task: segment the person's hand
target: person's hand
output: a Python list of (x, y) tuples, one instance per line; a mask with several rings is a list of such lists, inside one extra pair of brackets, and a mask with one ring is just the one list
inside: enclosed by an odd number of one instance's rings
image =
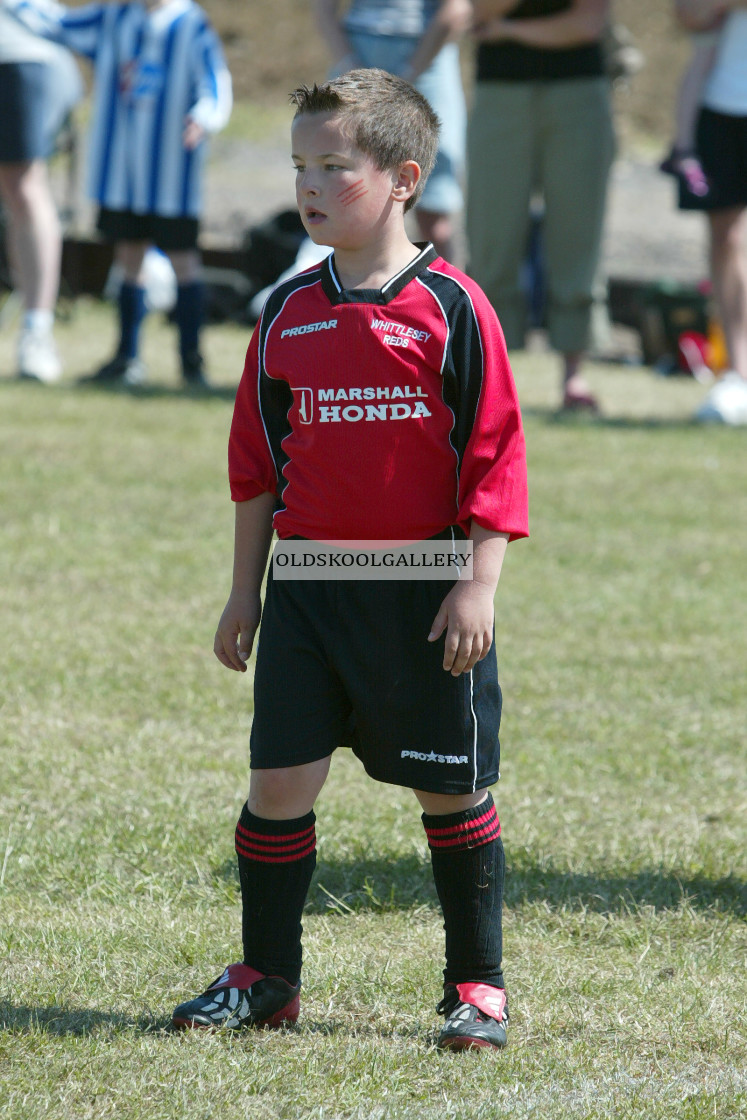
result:
[(485, 584), (467, 580), (457, 582), (444, 599), (428, 636), (428, 641), (436, 641), (446, 629), (444, 649), (443, 668), (454, 676), (469, 672), (477, 662), (486, 656), (492, 644), (494, 613), (494, 589)]
[(256, 631), (259, 625), (261, 613), (261, 601), (260, 594), (239, 596), (232, 593), (220, 618), (214, 641), (214, 652), (219, 661), (227, 668), (241, 672), (246, 672), (246, 662), (250, 656)]
[(190, 151), (194, 150), (203, 140), (205, 133), (204, 128), (193, 118), (188, 116), (185, 119), (182, 141), (185, 148)]
[(499, 18), (494, 18), (475, 25), (473, 32), (476, 39), (481, 42), (498, 42), (506, 40), (510, 37), (509, 32), (510, 30), (509, 21)]

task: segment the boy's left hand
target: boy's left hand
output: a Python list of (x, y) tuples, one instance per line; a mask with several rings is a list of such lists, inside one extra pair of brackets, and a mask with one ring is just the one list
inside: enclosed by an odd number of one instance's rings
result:
[(190, 151), (195, 149), (202, 141), (204, 136), (204, 128), (193, 118), (188, 116), (185, 120), (182, 141), (185, 148)]
[(428, 636), (428, 641), (436, 641), (446, 629), (443, 665), (444, 670), (455, 676), (471, 671), (477, 662), (486, 656), (492, 644), (494, 613), (494, 587), (474, 581), (458, 581), (444, 599)]

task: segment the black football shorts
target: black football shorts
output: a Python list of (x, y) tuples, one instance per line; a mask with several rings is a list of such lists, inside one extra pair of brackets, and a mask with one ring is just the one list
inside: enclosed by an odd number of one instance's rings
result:
[(288, 767), (326, 758), (339, 746), (351, 746), (371, 777), (384, 782), (435, 793), (460, 794), (484, 788), (498, 779), (501, 700), (494, 646), (469, 674), (454, 677), (442, 668), (444, 635), (431, 644), (426, 639), (439, 607), (454, 581), (313, 581), (275, 580), (270, 569), (258, 643), (254, 689), (255, 707), (250, 749), (252, 769)]
[(747, 116), (732, 116), (703, 107), (698, 118), (696, 138), (696, 150), (710, 185), (709, 193), (703, 198), (691, 195), (680, 183), (680, 208), (711, 211), (747, 207)]
[(187, 216), (179, 216), (173, 217), (150, 213), (143, 214), (125, 210), (118, 210), (102, 207), (99, 211), (97, 219), (97, 229), (109, 242), (150, 242), (164, 253), (194, 250), (197, 246), (199, 234), (199, 219)]
[(53, 68), (42, 62), (7, 62), (0, 65), (0, 163), (21, 163), (48, 158), (52, 150), (54, 139), (49, 130), (50, 107), (55, 97)]

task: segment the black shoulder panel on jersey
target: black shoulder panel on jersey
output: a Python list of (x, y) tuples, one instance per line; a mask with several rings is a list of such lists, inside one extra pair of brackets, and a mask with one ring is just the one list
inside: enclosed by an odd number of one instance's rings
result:
[(465, 288), (452, 276), (433, 270), (425, 270), (418, 278), (431, 291), (442, 309), (448, 328), (448, 338), (443, 375), (442, 395), (444, 401), (454, 414), (455, 423), (451, 439), (457, 453), (460, 469), (467, 444), (474, 427), (483, 384), (484, 364), (483, 340), (472, 300)]
[(266, 327), (272, 323), (287, 300), (295, 291), (312, 285), (320, 280), (323, 261), (317, 267), (291, 277), (277, 285), (268, 296), (263, 309), (260, 322), (260, 328)]
[(265, 352), (271, 328), (287, 301), (295, 292), (319, 283), (321, 269), (314, 269), (291, 278), (276, 287), (266, 301), (259, 325), (259, 376), (258, 393), (259, 405), (278, 479), (277, 496), (280, 501), (287, 482), (283, 471), (289, 459), (282, 446), (282, 442), (291, 430), (288, 417), (293, 401), (292, 390), (285, 380), (268, 377), (265, 366)]

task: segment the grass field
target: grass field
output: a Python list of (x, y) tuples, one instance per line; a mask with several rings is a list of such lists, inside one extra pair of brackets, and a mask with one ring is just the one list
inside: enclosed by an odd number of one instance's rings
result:
[(349, 755), (338, 756), (318, 806), (319, 863), (304, 919), (306, 956), (302, 1018), (293, 1032), (232, 1037), (169, 1034), (171, 1007), (204, 987), (238, 953), (239, 895), (231, 838), (247, 783), (251, 682), (223, 670), (212, 656), (212, 633), (228, 589), (233, 521), (225, 477), (226, 436), (248, 333), (232, 326), (208, 331), (207, 348), (219, 392), (206, 400), (179, 392), (168, 328), (150, 323), (146, 341), (153, 387), (136, 395), (83, 390), (73, 380), (109, 355), (114, 328), (110, 310), (82, 302), (58, 334), (68, 373), (52, 390), (12, 381), (12, 331), (0, 334), (0, 765), (0, 1103), (7, 1120), (207, 1117), (480, 1120), (502, 1116), (663, 1120), (747, 1117), (747, 904), (745, 722), (747, 489), (745, 431), (703, 430), (688, 422), (703, 389), (687, 379), (657, 379), (647, 370), (595, 367), (590, 374), (604, 404), (604, 420), (567, 422), (555, 416), (556, 371), (549, 357), (529, 354), (515, 360), (529, 446), (533, 536), (511, 547), (497, 599), (497, 641), (505, 698), (502, 781), (496, 792), (508, 857), (504, 955), (512, 1010), (510, 1047), (504, 1054), (441, 1054), (434, 1049), (443, 938), (419, 815), (411, 794), (372, 784)]

